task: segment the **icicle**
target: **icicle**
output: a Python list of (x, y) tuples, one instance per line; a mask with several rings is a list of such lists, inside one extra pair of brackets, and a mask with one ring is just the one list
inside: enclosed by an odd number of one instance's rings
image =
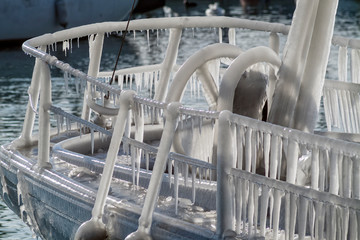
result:
[(175, 202), (175, 213), (177, 216), (178, 212), (178, 190), (179, 186), (178, 183), (179, 179), (178, 168), (178, 162), (176, 161), (174, 161), (174, 186)]
[(315, 231), (314, 233), (315, 227), (315, 211), (314, 202), (311, 200), (309, 200), (309, 225), (308, 223), (311, 239), (314, 239), (315, 237)]
[(353, 83), (360, 83), (360, 50), (358, 49), (352, 49), (351, 52), (351, 78)]
[(315, 146), (312, 150), (311, 159), (311, 187), (316, 190), (320, 189), (319, 188), (319, 149), (316, 147)]
[(262, 186), (261, 196), (260, 201), (260, 234), (262, 237), (266, 237), (265, 236), (266, 223), (268, 206), (269, 194), (269, 188), (266, 186)]
[(330, 179), (330, 185), (329, 192), (333, 194), (338, 195), (339, 191), (339, 176), (338, 163), (339, 153), (334, 150), (332, 152), (331, 150), (330, 165), (329, 173)]
[(229, 44), (234, 45), (236, 45), (236, 30), (234, 28), (230, 28), (228, 31)]
[(339, 47), (338, 60), (338, 73), (339, 81), (347, 82), (347, 47), (341, 46)]
[(148, 28), (147, 33), (147, 38), (148, 48), (150, 51), (150, 33)]
[(219, 31), (219, 43), (222, 43), (223, 41), (222, 36), (223, 34), (222, 33), (222, 29), (220, 26)]
[(336, 238), (336, 234), (337, 226), (336, 222), (337, 218), (336, 210), (336, 206), (332, 205), (329, 206), (330, 210), (331, 211), (327, 211), (330, 213), (330, 220), (328, 221), (329, 225), (327, 225), (328, 232), (330, 232), (330, 234), (328, 238), (326, 239), (331, 239), (335, 240)]
[(264, 135), (264, 160), (265, 172), (265, 176), (268, 177), (269, 177), (269, 160), (270, 150), (270, 146), (271, 138), (270, 133), (265, 132)]
[(254, 185), (254, 221), (253, 219), (254, 227), (254, 234), (257, 235), (258, 216), (258, 208), (259, 206), (258, 207), (259, 196), (258, 198), (259, 194), (259, 185), (255, 184)]
[(92, 156), (94, 153), (94, 131), (95, 130), (91, 129), (91, 152)]
[(308, 208), (308, 203), (307, 199), (301, 196), (299, 198), (299, 204), (298, 213), (299, 217), (298, 218), (298, 229), (299, 239), (303, 239), (305, 238), (306, 230), (306, 224)]
[(254, 183), (250, 182), (249, 183), (249, 190), (248, 207), (248, 232), (249, 236), (251, 236), (253, 235), (252, 228), (253, 230), (254, 210)]
[(156, 32), (156, 44), (158, 47), (159, 39), (159, 29), (157, 29)]
[(243, 225), (243, 232), (247, 232), (246, 229), (246, 224), (245, 224), (247, 220), (247, 215), (246, 213), (247, 207), (248, 191), (249, 193), (248, 185), (249, 185), (248, 181), (244, 180), (242, 182), (242, 208), (243, 212), (242, 215), (243, 221), (242, 219)]
[(239, 125), (236, 125), (236, 137), (237, 143), (236, 147), (237, 151), (237, 168), (243, 170), (243, 160), (244, 138), (244, 130), (243, 126)]
[(274, 200), (273, 217), (273, 239), (276, 240), (278, 239), (278, 234), (279, 224), (280, 214), (281, 198), (281, 194), (280, 190), (274, 189)]
[(251, 163), (252, 155), (251, 157), (252, 152), (251, 150), (252, 148), (251, 143), (252, 145), (252, 140), (251, 142), (252, 136), (252, 130), (251, 128), (247, 128), (245, 135), (245, 171), (250, 172), (251, 170)]
[(21, 181), (18, 181), (17, 188), (17, 194), (18, 200), (18, 204), (21, 205), (22, 193), (22, 188)]
[(316, 212), (315, 219), (315, 239), (323, 239), (324, 221), (325, 221), (323, 207), (323, 203), (321, 202), (315, 202), (315, 214)]
[(188, 179), (189, 167), (189, 166), (186, 162), (185, 167), (183, 165), (184, 176), (183, 174), (184, 178), (185, 188), (187, 185)]
[[(360, 199), (360, 161), (357, 155), (356, 157), (354, 157), (352, 169), (352, 198), (359, 199)], [(360, 218), (358, 221), (360, 222)], [(360, 229), (358, 230), (359, 232), (360, 230)]]
[(136, 151), (134, 146), (131, 146), (131, 160), (132, 176), (132, 182), (134, 186), (135, 184), (135, 169), (136, 155)]
[(341, 229), (341, 232), (342, 234), (340, 238), (343, 239), (348, 239), (349, 227), (349, 208), (346, 207), (346, 208), (341, 207), (339, 210), (340, 210), (341, 218), (341, 222), (338, 224)]
[(241, 233), (241, 225), (242, 207), (242, 185), (243, 187), (242, 181), (240, 178), (236, 178), (235, 187), (235, 199), (236, 203), (235, 204), (236, 208), (235, 209), (236, 226), (236, 233), (239, 234)]
[(79, 41), (80, 38), (78, 36), (77, 41), (77, 48), (81, 47), (80, 46), (80, 39)]
[(357, 215), (356, 211), (351, 209), (350, 212), (350, 216), (349, 233), (349, 239), (352, 240), (358, 239), (358, 235), (360, 230), (358, 227), (358, 221), (360, 221), (360, 219), (357, 220)]
[(136, 32), (137, 31), (133, 30), (133, 39), (136, 40)]
[(195, 186), (196, 170), (197, 170), (196, 167), (193, 166), (192, 169), (192, 202), (194, 205), (195, 201), (195, 195), (196, 191)]
[(65, 54), (66, 57), (67, 55), (67, 50), (69, 50), (69, 41), (65, 40), (63, 42), (63, 48), (62, 49)]

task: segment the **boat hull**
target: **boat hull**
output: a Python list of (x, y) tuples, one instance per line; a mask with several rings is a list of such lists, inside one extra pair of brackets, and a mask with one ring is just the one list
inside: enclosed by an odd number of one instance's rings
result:
[[(43, 170), (39, 172), (33, 167), (35, 162), (30, 159), (23, 156), (16, 151), (10, 150), (2, 146), (0, 153), (0, 170), (2, 187), (0, 192), (2, 198), (9, 208), (15, 212), (22, 220), (28, 224), (37, 235), (44, 239), (73, 239), (78, 228), (81, 224), (91, 218), (91, 211), (95, 200), (96, 192), (92, 189), (86, 186), (80, 184), (64, 175), (51, 170)], [(141, 208), (137, 205), (118, 199), (108, 197), (103, 217), (103, 221), (106, 225), (111, 239), (123, 239), (129, 234), (133, 232), (137, 229)], [(183, 221), (155, 213), (151, 230), (151, 234), (154, 239), (215, 239), (215, 233), (205, 229)]]

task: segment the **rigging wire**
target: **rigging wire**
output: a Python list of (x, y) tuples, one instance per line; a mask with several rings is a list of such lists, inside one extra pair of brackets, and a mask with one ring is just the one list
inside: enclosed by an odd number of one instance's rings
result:
[[(114, 79), (115, 74), (118, 63), (122, 50), (125, 40), (129, 25), (132, 14), (134, 10), (136, 0), (133, 1), (133, 2), (131, 11), (130, 11), (125, 30), (122, 35), (122, 39), (119, 51), (117, 57), (115, 65), (113, 71), (112, 76), (110, 80), (109, 85), (111, 85)], [(109, 91), (105, 97), (108, 98), (109, 98)]]

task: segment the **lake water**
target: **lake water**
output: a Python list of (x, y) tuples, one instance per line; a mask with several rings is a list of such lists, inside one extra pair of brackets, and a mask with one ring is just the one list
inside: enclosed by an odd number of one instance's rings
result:
[[(9, 142), (18, 137), (21, 130), (27, 99), (27, 88), (29, 87), (34, 59), (27, 56), (21, 51), (20, 44), (19, 45), (3, 47), (0, 50), (0, 145)], [(226, 15), (230, 16), (290, 24), (294, 5), (293, 0), (271, 0), (267, 8), (263, 5), (245, 14), (238, 1), (227, 0), (220, 3), (226, 9)], [(341, 0), (339, 6), (335, 28), (335, 34), (350, 37), (359, 38), (360, 34), (360, 1), (356, 0)], [(0, 239), (36, 239), (30, 229), (15, 215), (4, 204), (0, 199)], [(168, 0), (166, 5), (172, 9), (172, 14), (181, 16), (188, 15), (205, 15), (208, 3), (213, 1), (208, 1), (192, 0), (198, 3), (197, 7), (186, 9), (183, 5), (181, 0)], [(123, 52), (120, 67), (151, 61), (156, 57), (156, 52), (150, 53), (146, 53), (140, 56), (134, 53), (139, 51), (143, 44), (139, 42), (137, 47), (130, 47)], [(86, 47), (81, 50), (76, 50), (77, 58), (74, 58), (72, 64), (76, 67), (84, 67), (87, 63), (87, 57), (88, 51)], [(112, 46), (108, 54), (112, 52), (114, 56), (107, 56), (109, 62), (105, 64), (105, 68), (112, 68), (115, 55), (119, 46), (117, 40)], [(164, 16), (164, 11), (160, 9), (149, 13), (135, 16), (137, 18), (159, 17)], [(332, 56), (331, 60), (336, 65), (336, 56)], [(256, 39), (248, 38), (243, 41), (253, 41)]]

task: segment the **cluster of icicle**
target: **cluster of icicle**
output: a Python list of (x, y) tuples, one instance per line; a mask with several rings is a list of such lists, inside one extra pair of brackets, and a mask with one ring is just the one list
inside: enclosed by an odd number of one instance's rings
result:
[(360, 133), (360, 90), (359, 84), (360, 82), (360, 49), (351, 49), (351, 62), (350, 66), (351, 78), (348, 78), (348, 72), (349, 68), (348, 59), (348, 46), (339, 46), (338, 61), (338, 78), (339, 82), (327, 81), (325, 84), (323, 94), (325, 113), (328, 131), (338, 131), (350, 133)]
[[(304, 239), (305, 234), (309, 234), (316, 239), (348, 239), (357, 239), (360, 233), (357, 229), (360, 219), (356, 220), (360, 213), (359, 203), (360, 195), (360, 152), (357, 145), (285, 128), (235, 115), (231, 115), (229, 126), (236, 137), (232, 138), (236, 147), (235, 156), (237, 169), (232, 169), (235, 193), (232, 197), (235, 204), (236, 228), (238, 233), (247, 234), (260, 234), (264, 236), (266, 227), (273, 229), (273, 238), (278, 240), (278, 229), (284, 229), (288, 240), (294, 237), (296, 223), (298, 228), (299, 239)], [(262, 167), (265, 176), (261, 176), (247, 173), (258, 173)], [(257, 228), (257, 222), (260, 222), (260, 233)], [(281, 168), (286, 161), (286, 171)], [(284, 178), (287, 182), (277, 181)], [(231, 152), (234, 149), (226, 149)], [(283, 215), (286, 219), (280, 219)]]
[(95, 132), (97, 132), (102, 140), (103, 141), (105, 141), (105, 138), (110, 136), (113, 134), (107, 130), (93, 123), (84, 120), (78, 117), (73, 115), (66, 112), (60, 108), (53, 106), (51, 106), (50, 111), (54, 113), (54, 118), (55, 116), (57, 129), (58, 134), (64, 132), (64, 126), (65, 124), (66, 133), (70, 132), (72, 129), (72, 123), (76, 123), (76, 130), (79, 131), (80, 137), (84, 134), (90, 132), (91, 138), (91, 153), (94, 154)]
[(352, 201), (353, 199), (342, 198), (325, 192), (320, 192), (300, 186), (292, 185), (286, 182), (270, 179), (260, 175), (255, 175), (244, 171), (232, 169), (231, 173), (234, 177), (234, 187), (235, 211), (235, 227), (237, 233), (247, 236), (262, 236), (268, 239), (306, 239), (310, 236), (313, 239), (358, 239), (359, 232), (358, 227), (359, 220), (357, 219), (360, 213), (358, 205), (358, 201)]

